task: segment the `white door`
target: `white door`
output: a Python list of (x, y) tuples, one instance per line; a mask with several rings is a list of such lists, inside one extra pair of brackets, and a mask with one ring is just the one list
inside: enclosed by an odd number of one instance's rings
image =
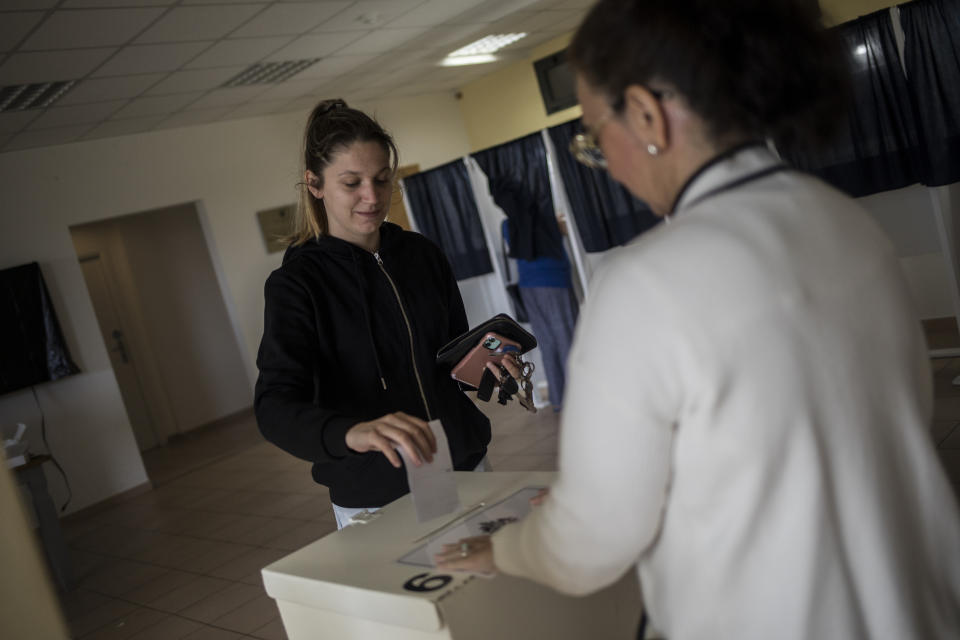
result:
[(136, 364), (123, 328), (100, 255), (96, 254), (79, 260), (101, 331), (121, 393), (124, 404), (140, 450), (144, 451), (162, 444), (147, 406)]

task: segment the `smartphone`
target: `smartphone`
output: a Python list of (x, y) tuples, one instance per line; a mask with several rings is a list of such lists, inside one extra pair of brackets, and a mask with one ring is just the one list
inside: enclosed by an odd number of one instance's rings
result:
[(451, 376), (455, 379), (478, 388), (487, 362), (494, 362), (498, 364), (506, 354), (513, 352), (519, 354), (522, 350), (518, 343), (493, 332), (487, 332), (482, 339), (451, 371)]

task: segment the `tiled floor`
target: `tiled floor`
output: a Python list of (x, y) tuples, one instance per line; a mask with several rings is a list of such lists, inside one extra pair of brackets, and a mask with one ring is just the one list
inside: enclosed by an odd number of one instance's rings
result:
[[(308, 463), (295, 459), (262, 440), (250, 414), (188, 436), (145, 455), (145, 463), (157, 488), (95, 515), (64, 523), (79, 588), (63, 597), (63, 606), (75, 639), (231, 640), (236, 638), (285, 639), (275, 603), (263, 591), (259, 568), (336, 529), (327, 492), (311, 481)], [(551, 470), (555, 468), (558, 416), (547, 408), (534, 416), (521, 410), (515, 403), (505, 408), (495, 404), (482, 405), (492, 420), (495, 433), (488, 458), (496, 470)], [(960, 495), (960, 387), (951, 383), (960, 373), (960, 358), (934, 360), (936, 406), (932, 437), (953, 484)]]
[[(327, 491), (312, 481), (308, 465), (263, 441), (250, 414), (146, 453), (143, 458), (156, 489), (92, 516), (64, 523), (78, 587), (61, 599), (74, 638), (155, 640), (230, 640), (238, 638), (285, 639), (275, 603), (263, 591), (260, 568), (336, 529)], [(548, 408), (532, 416), (513, 403), (508, 407), (483, 404), (495, 427), (489, 460), (497, 470), (550, 470), (555, 468), (558, 417)]]

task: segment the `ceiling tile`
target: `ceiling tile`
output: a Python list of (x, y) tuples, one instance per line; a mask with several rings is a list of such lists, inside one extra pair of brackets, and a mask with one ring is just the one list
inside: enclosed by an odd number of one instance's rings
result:
[(52, 107), (47, 109), (36, 119), (32, 121), (28, 127), (29, 130), (52, 128), (81, 124), (100, 122), (108, 118), (125, 104), (127, 100), (116, 100), (112, 101), (62, 107)]
[(254, 85), (256, 86), (238, 87), (217, 89), (208, 93), (198, 100), (187, 107), (188, 110), (222, 107), (237, 105), (248, 101), (260, 94), (266, 91), (269, 87), (268, 85)]
[(176, 0), (65, 0), (60, 6), (60, 8), (97, 8), (120, 7), (137, 7), (160, 6), (171, 6), (176, 4)]
[(257, 102), (280, 100), (282, 99), (288, 101), (294, 98), (311, 93), (324, 84), (324, 80), (315, 78), (306, 80), (290, 80), (273, 86), (262, 93), (255, 96), (253, 100)]
[(385, 29), (381, 29), (371, 32), (337, 51), (337, 55), (358, 55), (384, 53), (417, 37), (424, 33), (426, 28)]
[(145, 95), (161, 95), (211, 90), (218, 87), (232, 77), (244, 70), (244, 66), (222, 67), (212, 69), (190, 70), (174, 72), (165, 79), (149, 89)]
[(20, 12), (4, 13), (0, 22), (0, 51), (12, 51), (30, 31), (45, 16), (44, 12), (37, 11), (35, 12)]
[(251, 102), (241, 105), (229, 112), (229, 118), (242, 118), (259, 116), (282, 112), (284, 107), (291, 101), (289, 98), (275, 100)]
[(123, 108), (113, 115), (111, 119), (136, 118), (155, 115), (168, 114), (179, 110), (199, 97), (201, 93), (180, 94), (165, 96), (154, 96), (137, 98), (131, 101)]
[(382, 26), (404, 14), (419, 5), (423, 4), (427, 0), (360, 0), (321, 24), (315, 28), (313, 32), (323, 32), (347, 30), (363, 30)]
[(69, 90), (62, 98), (57, 101), (57, 106), (64, 106), (124, 98), (132, 98), (139, 95), (168, 75), (167, 73), (153, 73), (128, 76), (120, 76), (104, 78), (92, 78), (81, 81)]
[(303, 112), (305, 116), (314, 108), (315, 108), (319, 100), (317, 97), (311, 96), (305, 96), (291, 101), (284, 109), (285, 112)]
[(332, 57), (323, 59), (296, 75), (296, 79), (319, 78), (328, 78), (338, 76), (354, 69), (364, 63), (374, 58), (374, 56), (346, 56), (342, 57)]
[(429, 0), (388, 23), (389, 26), (394, 28), (403, 27), (432, 26), (441, 24), (450, 20), (481, 4), (485, 0)]
[(59, 0), (0, 0), (0, 10), (6, 11), (25, 10), (35, 10), (52, 8), (57, 4)]
[(186, 69), (239, 65), (249, 65), (257, 62), (292, 41), (292, 37), (286, 36), (284, 37), (231, 39), (219, 41), (187, 64)]
[(0, 85), (61, 81), (81, 78), (93, 70), (116, 50), (111, 48), (96, 48), (67, 51), (14, 53), (0, 66)]
[(561, 22), (570, 20), (579, 21), (583, 12), (572, 10), (561, 10), (557, 11), (543, 11), (535, 13), (524, 22), (524, 31), (557, 31), (555, 25)]
[(10, 133), (19, 131), (23, 129), (34, 119), (40, 115), (41, 111), (37, 110), (29, 110), (6, 112), (0, 113), (0, 133)]
[(182, 112), (174, 114), (161, 122), (158, 128), (171, 128), (211, 123), (225, 120), (227, 115), (232, 109), (231, 107), (222, 107), (218, 108), (201, 109)]
[(81, 135), (90, 129), (93, 125), (79, 125), (75, 126), (21, 132), (13, 137), (3, 148), (4, 152), (70, 143), (77, 139)]
[(316, 35), (309, 35), (298, 37), (285, 47), (269, 55), (266, 60), (273, 61), (295, 60), (327, 56), (331, 54), (363, 36), (367, 32), (354, 31)]
[(482, 25), (446, 25), (432, 28), (423, 36), (397, 48), (401, 50), (441, 50), (446, 53), (466, 44), (473, 42), (489, 33)]
[(350, 5), (349, 1), (327, 1), (310, 3), (292, 3), (274, 4), (265, 10), (230, 34), (231, 37), (249, 37), (287, 35), (293, 35), (305, 33)]
[(555, 4), (556, 8), (565, 9), (579, 9), (584, 15), (596, 2), (596, 0), (558, 0)]
[(581, 12), (575, 12), (558, 22), (551, 24), (547, 30), (548, 31), (556, 33), (562, 33), (576, 30), (580, 25), (585, 17), (585, 14)]
[(113, 120), (101, 123), (81, 136), (81, 139), (86, 140), (109, 137), (135, 134), (145, 132), (151, 130), (165, 118), (165, 114), (147, 117), (118, 120)]
[(164, 71), (173, 71), (179, 68), (209, 46), (211, 42), (194, 42), (188, 43), (128, 46), (124, 48), (93, 74), (96, 77), (120, 75), (128, 75)]
[(115, 45), (120, 45), (126, 43), (139, 33), (164, 12), (163, 8), (129, 8), (131, 9), (59, 10), (48, 17), (23, 45), (21, 50), (50, 50)]
[(173, 42), (215, 39), (223, 37), (261, 10), (264, 5), (232, 5), (230, 6), (208, 6), (178, 7), (169, 12), (136, 40), (142, 43)]

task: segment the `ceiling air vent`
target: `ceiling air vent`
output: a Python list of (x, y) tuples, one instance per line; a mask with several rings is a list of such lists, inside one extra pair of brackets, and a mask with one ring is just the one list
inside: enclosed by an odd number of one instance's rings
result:
[(260, 63), (254, 64), (230, 79), (224, 83), (222, 87), (235, 87), (264, 84), (276, 84), (284, 81), (307, 68), (320, 60), (319, 58), (301, 60)]
[(0, 112), (20, 111), (30, 109), (39, 109), (49, 107), (60, 98), (76, 84), (76, 79), (62, 82), (38, 83), (0, 87)]

